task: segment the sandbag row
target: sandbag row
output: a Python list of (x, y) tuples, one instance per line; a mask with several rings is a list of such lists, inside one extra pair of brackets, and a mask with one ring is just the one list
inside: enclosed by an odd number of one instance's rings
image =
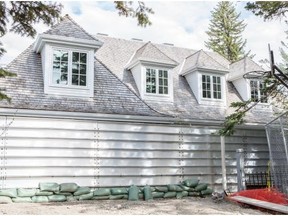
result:
[(195, 179), (188, 179), (178, 184), (172, 184), (161, 186), (157, 186), (149, 187), (151, 186), (138, 187), (134, 185), (130, 186), (131, 187), (103, 188), (94, 189), (87, 187), (81, 187), (74, 183), (63, 183), (61, 184), (50, 182), (39, 183), (39, 188), (33, 189), (17, 188), (19, 189), (0, 189), (0, 203), (9, 203), (16, 202), (14, 203), (32, 202), (36, 203), (49, 202), (57, 202), (85, 200), (104, 200), (127, 199), (132, 201), (143, 200), (147, 201), (159, 198), (180, 198), (188, 196), (199, 196), (201, 197), (212, 194), (212, 189), (206, 187), (209, 185), (203, 183), (199, 183), (199, 180)]

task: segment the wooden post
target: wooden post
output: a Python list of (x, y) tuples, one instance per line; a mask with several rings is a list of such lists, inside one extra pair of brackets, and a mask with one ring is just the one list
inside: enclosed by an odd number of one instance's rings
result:
[(221, 138), (221, 158), (222, 174), (222, 182), (223, 190), (226, 191), (227, 189), (227, 184), (226, 173), (225, 154), (225, 137), (223, 136), (219, 137)]

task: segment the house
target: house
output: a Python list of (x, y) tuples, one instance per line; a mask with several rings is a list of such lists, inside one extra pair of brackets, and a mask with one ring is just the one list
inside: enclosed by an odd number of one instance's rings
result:
[[(246, 58), (232, 64), (217, 53), (176, 47), (170, 44), (156, 44), (135, 39), (131, 40), (118, 39), (100, 34), (92, 36), (67, 15), (61, 22), (37, 37), (34, 43), (7, 66), (7, 70), (16, 73), (17, 77), (0, 79), (0, 85), (5, 87), (7, 95), (13, 100), (10, 104), (6, 101), (0, 101), (1, 131), (1, 187), (36, 187), (39, 182), (52, 181), (60, 183), (67, 182), (75, 182), (80, 185), (94, 187), (132, 185), (160, 185), (179, 182), (186, 178), (196, 177), (211, 184), (215, 189), (222, 187), (222, 176), (220, 138), (216, 133), (227, 115), (233, 111), (228, 107), (232, 102), (244, 100), (250, 97), (261, 97), (261, 81), (243, 79), (243, 73), (263, 69), (250, 59)], [(236, 185), (236, 165), (235, 154), (237, 148), (244, 148), (246, 154), (245, 161), (247, 173), (256, 169), (265, 170), (269, 156), (264, 124), (273, 118), (272, 108), (266, 100), (248, 112), (246, 124), (239, 127), (234, 136), (226, 138), (226, 165), (228, 186), (233, 189)]]

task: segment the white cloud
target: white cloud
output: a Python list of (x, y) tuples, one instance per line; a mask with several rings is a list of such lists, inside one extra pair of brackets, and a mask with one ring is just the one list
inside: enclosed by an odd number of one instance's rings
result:
[[(171, 43), (176, 46), (185, 47), (193, 49), (205, 49), (204, 42), (208, 38), (206, 32), (208, 27), (210, 16), (210, 12), (218, 2), (207, 1), (201, 2), (194, 1), (176, 2), (163, 1), (159, 2), (146, 2), (146, 5), (153, 8), (155, 14), (151, 16), (152, 25), (145, 28), (139, 27), (135, 19), (123, 17), (119, 17), (114, 8), (113, 2), (106, 2), (82, 1), (80, 2), (61, 2), (64, 6), (63, 15), (68, 14), (80, 25), (91, 34), (97, 34), (98, 32), (110, 34), (109, 36), (127, 39), (136, 38), (140, 38), (146, 41), (151, 41), (157, 43)], [(250, 13), (243, 11), (243, 16), (248, 24), (243, 36), (247, 41), (247, 50), (251, 49), (252, 53), (256, 54), (255, 60), (263, 59), (268, 57), (267, 44), (270, 43), (276, 54), (276, 59), (279, 59), (278, 50), (281, 40), (285, 40), (285, 25), (275, 21), (264, 23), (261, 19)], [(7, 63), (18, 55), (31, 44), (34, 40), (9, 33), (1, 39), (8, 52), (1, 60), (1, 63)], [(36, 28), (40, 33), (48, 29), (48, 27), (41, 25), (37, 25)], [(243, 3), (237, 6), (237, 10), (243, 8)], [(79, 11), (74, 7), (79, 7)], [(76, 15), (73, 11), (77, 11)]]

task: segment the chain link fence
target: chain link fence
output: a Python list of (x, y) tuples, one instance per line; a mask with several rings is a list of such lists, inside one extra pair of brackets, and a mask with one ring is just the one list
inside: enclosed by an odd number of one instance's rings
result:
[(271, 176), (273, 180), (271, 185), (276, 188), (283, 193), (288, 194), (288, 111), (267, 124), (266, 126), (266, 130), (269, 148), (270, 156), (270, 168)]

